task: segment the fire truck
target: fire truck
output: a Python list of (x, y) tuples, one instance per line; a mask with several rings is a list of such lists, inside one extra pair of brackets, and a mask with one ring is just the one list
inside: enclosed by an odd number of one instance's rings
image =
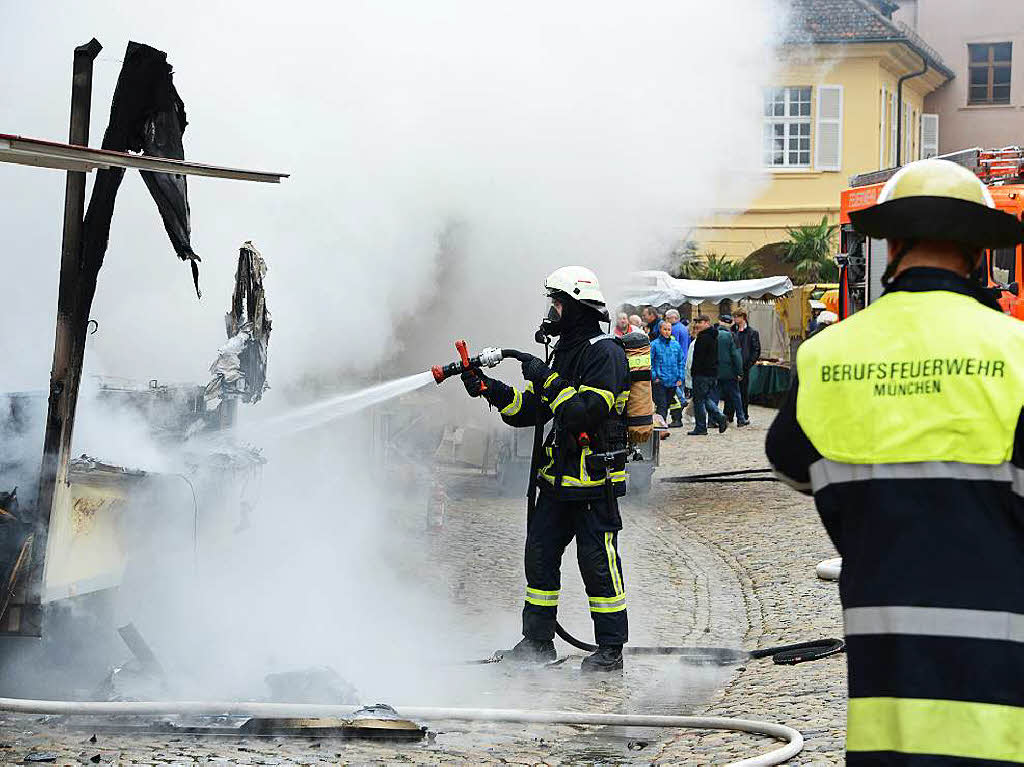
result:
[[(899, 169), (894, 168), (858, 175), (851, 178), (850, 187), (841, 193), (840, 221), (841, 229), (841, 253), (837, 259), (840, 265), (839, 314), (841, 319), (870, 304), (883, 293), (881, 279), (886, 267), (888, 252), (886, 241), (866, 237), (854, 231), (850, 221), (849, 213), (874, 205), (884, 184)], [(938, 158), (955, 162), (975, 172), (986, 185), (999, 209), (1024, 221), (1024, 148), (1014, 146), (1001, 149), (987, 150), (976, 148), (945, 155)], [(994, 291), (1005, 312), (1024, 321), (1024, 301), (1020, 296), (1020, 284), (1024, 279), (1022, 246), (986, 251), (984, 271), (979, 270), (977, 278)]]

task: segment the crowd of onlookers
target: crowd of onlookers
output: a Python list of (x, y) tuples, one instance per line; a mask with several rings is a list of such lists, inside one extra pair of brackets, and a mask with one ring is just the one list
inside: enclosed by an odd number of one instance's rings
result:
[(662, 317), (654, 307), (645, 307), (640, 315), (618, 314), (614, 332), (620, 336), (635, 332), (645, 333), (651, 340), (652, 391), (657, 415), (670, 427), (682, 427), (684, 411), (692, 404), (693, 428), (688, 435), (708, 434), (708, 419), (723, 433), (733, 419), (740, 428), (749, 424), (749, 372), (762, 354), (758, 331), (749, 326), (746, 312), (741, 309), (731, 314), (721, 314), (716, 324), (706, 315), (698, 315), (690, 321), (683, 320), (676, 309), (668, 309)]

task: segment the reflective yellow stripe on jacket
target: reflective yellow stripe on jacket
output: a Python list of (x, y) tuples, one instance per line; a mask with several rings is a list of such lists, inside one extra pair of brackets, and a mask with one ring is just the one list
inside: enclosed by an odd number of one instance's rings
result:
[(614, 405), (615, 398), (612, 392), (607, 390), (584, 385), (581, 385), (578, 390), (581, 394), (585, 392), (591, 392), (601, 396), (608, 406), (610, 411)]
[(876, 751), (1017, 762), (1024, 760), (1024, 709), (1014, 706), (959, 701), (878, 697), (874, 698), (852, 698), (849, 703), (847, 748), (849, 752)]

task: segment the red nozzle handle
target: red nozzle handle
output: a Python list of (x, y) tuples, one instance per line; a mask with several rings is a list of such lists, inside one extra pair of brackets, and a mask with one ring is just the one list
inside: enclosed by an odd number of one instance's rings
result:
[(467, 346), (465, 340), (457, 340), (455, 343), (455, 347), (459, 353), (462, 364), (465, 368), (469, 368), (470, 363)]

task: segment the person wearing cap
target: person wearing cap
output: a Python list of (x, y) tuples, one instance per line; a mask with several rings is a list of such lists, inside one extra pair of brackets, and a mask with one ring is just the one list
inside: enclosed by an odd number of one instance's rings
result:
[(628, 639), (626, 600), (617, 538), (622, 525), (617, 499), (625, 494), (627, 431), (625, 411), (632, 383), (624, 347), (611, 335), (603, 332), (599, 323), (609, 321), (605, 300), (596, 275), (583, 266), (566, 266), (550, 274), (543, 285), (550, 304), (539, 333), (557, 338), (550, 364), (533, 355), (518, 353), (526, 385), (522, 391), (473, 369), (461, 375), (469, 396), (482, 398), (499, 411), (504, 422), (513, 427), (534, 427), (553, 422), (540, 453), (534, 456), (539, 493), (528, 512), (525, 564), (526, 585), (521, 641), (503, 655), (503, 660), (524, 664), (547, 663), (557, 659), (553, 642), (560, 591), (560, 565), (565, 548), (575, 537), (578, 562), (588, 599), (598, 649), (582, 661), (583, 672), (607, 672), (623, 670), (622, 647)]
[(826, 306), (823, 301), (812, 299), (809, 303), (811, 311), (811, 316), (808, 322), (806, 333), (809, 336), (817, 330), (820, 316), (822, 312), (826, 310)]
[(837, 322), (838, 320), (838, 315), (830, 311), (827, 310), (820, 312), (817, 318), (817, 330), (823, 329)]
[(848, 657), (847, 765), (992, 765), (1024, 762), (1024, 324), (1002, 313), (990, 292), (971, 276), (984, 261), (984, 249), (1013, 247), (1024, 241), (1024, 227), (1015, 217), (997, 210), (987, 189), (971, 171), (947, 161), (934, 159), (908, 164), (883, 186), (876, 205), (850, 214), (852, 224), (861, 235), (889, 241), (883, 295), (874, 303), (804, 342), (797, 353), (795, 382), (767, 437), (766, 454), (779, 477), (814, 498), (820, 517), (842, 558), (840, 589)]

